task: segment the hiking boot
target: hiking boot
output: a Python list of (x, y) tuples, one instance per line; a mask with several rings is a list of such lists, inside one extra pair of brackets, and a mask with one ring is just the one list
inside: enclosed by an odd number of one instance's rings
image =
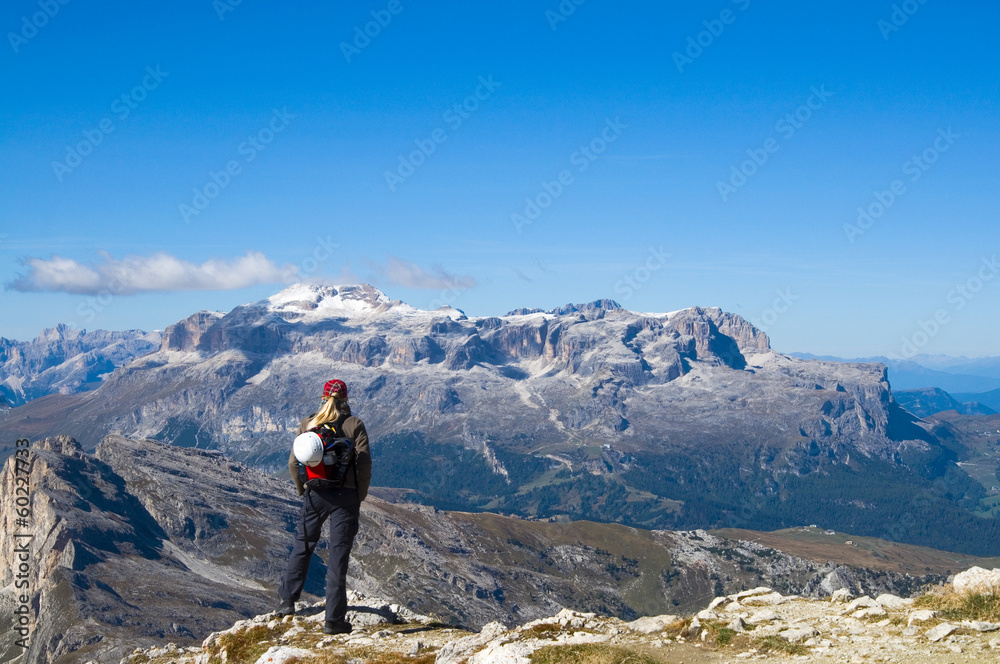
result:
[(344, 620), (338, 621), (325, 621), (323, 629), (323, 634), (344, 634), (352, 632), (352, 627), (351, 623)]
[(283, 599), (273, 612), (278, 616), (283, 617), (293, 615), (295, 614), (295, 607), (292, 601)]

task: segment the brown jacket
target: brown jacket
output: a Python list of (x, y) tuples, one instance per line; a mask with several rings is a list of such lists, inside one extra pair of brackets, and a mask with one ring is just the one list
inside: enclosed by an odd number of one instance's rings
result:
[[(344, 484), (345, 488), (357, 488), (359, 499), (364, 500), (367, 495), (371, 478), (371, 457), (368, 436), (363, 422), (355, 416), (348, 416), (339, 418), (333, 425), (334, 429), (354, 441), (356, 451), (357, 485), (353, 473), (348, 473)], [(293, 450), (289, 457), (288, 467), (293, 482), (299, 495), (303, 494), (305, 488), (299, 475), (299, 461), (295, 458)], [(299, 434), (304, 433), (312, 416), (303, 419), (298, 430)]]

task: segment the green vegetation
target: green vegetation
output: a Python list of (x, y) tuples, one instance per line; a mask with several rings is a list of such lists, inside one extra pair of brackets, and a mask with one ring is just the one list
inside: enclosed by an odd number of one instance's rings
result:
[(1000, 519), (975, 515), (986, 495), (982, 486), (949, 461), (947, 454), (906, 459), (914, 470), (881, 460), (856, 456), (847, 465), (819, 452), (750, 448), (740, 444), (706, 446), (693, 455), (690, 450), (633, 453), (628, 471), (596, 475), (584, 468), (572, 471), (563, 466), (553, 472), (552, 460), (512, 452), (491, 441), (491, 448), (508, 473), (508, 478), (495, 472), (482, 454), (457, 445), (434, 442), (417, 433), (387, 437), (375, 450), (379, 485), (416, 489), (415, 499), (442, 509), (462, 511), (493, 511), (540, 518), (562, 516), (572, 520), (610, 522), (650, 529), (737, 528), (770, 531), (814, 522), (844, 532), (981, 556), (1000, 555)]
[(276, 633), (263, 624), (247, 629), (223, 635), (219, 638), (217, 648), (209, 660), (210, 664), (222, 663), (221, 653), (224, 649), (226, 653), (225, 664), (253, 664), (271, 646), (270, 639), (275, 637)]
[(661, 660), (625, 648), (601, 644), (583, 644), (564, 646), (546, 646), (535, 651), (530, 658), (531, 664), (662, 664)]
[(726, 627), (722, 627), (715, 633), (714, 637), (715, 645), (724, 646), (729, 644), (737, 633), (735, 630)]

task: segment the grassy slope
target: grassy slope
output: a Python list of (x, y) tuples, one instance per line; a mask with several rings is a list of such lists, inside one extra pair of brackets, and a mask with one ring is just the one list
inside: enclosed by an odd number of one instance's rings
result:
[[(715, 535), (731, 539), (751, 540), (795, 556), (818, 562), (829, 561), (872, 569), (892, 571), (914, 575), (956, 573), (972, 566), (988, 568), (1000, 567), (1000, 558), (985, 558), (938, 550), (920, 546), (895, 543), (876, 538), (857, 536), (839, 532), (827, 536), (821, 528), (793, 528), (769, 532), (734, 529), (723, 529), (711, 531)], [(857, 546), (846, 544), (847, 540), (853, 542)]]

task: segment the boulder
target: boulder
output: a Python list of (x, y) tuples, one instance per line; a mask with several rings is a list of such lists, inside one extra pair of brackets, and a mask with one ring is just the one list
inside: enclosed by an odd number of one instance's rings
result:
[(849, 603), (845, 610), (846, 613), (851, 613), (859, 609), (874, 607), (876, 604), (874, 600), (867, 596), (862, 596)]
[(538, 642), (512, 642), (510, 643), (491, 643), (481, 651), (469, 658), (469, 664), (530, 664), (530, 656), (539, 646)]
[(507, 627), (498, 622), (491, 622), (484, 626), (480, 633), (452, 641), (442, 647), (435, 660), (435, 664), (457, 664), (468, 660), (470, 656), (480, 651), (488, 644), (499, 645), (503, 637), (508, 635)]
[(651, 634), (661, 632), (668, 625), (675, 622), (680, 619), (677, 615), (666, 614), (657, 616), (646, 616), (630, 622), (625, 625), (631, 631), (644, 634)]
[(715, 597), (712, 601), (707, 608), (707, 610), (715, 610), (720, 606), (730, 601), (727, 597)]
[(747, 624), (754, 625), (761, 623), (774, 621), (782, 619), (781, 616), (772, 609), (763, 609), (751, 616), (746, 622)]
[(953, 585), (955, 592), (961, 595), (974, 594), (1000, 594), (1000, 569), (987, 570), (979, 567), (973, 567), (956, 575), (953, 581)]
[(896, 609), (903, 609), (913, 604), (914, 600), (910, 598), (904, 598), (888, 593), (884, 593), (875, 598), (875, 603), (887, 609), (893, 610)]
[(738, 616), (735, 618), (726, 625), (727, 628), (732, 630), (736, 632), (741, 632), (746, 631), (746, 624), (742, 617)]
[(841, 588), (834, 591), (831, 596), (830, 599), (831, 602), (848, 602), (852, 600), (853, 596), (851, 592), (845, 588)]
[(871, 607), (860, 609), (852, 614), (852, 617), (861, 620), (877, 617), (882, 617), (888, 615), (883, 606), (876, 605)]
[(742, 599), (742, 603), (746, 605), (778, 605), (788, 600), (776, 591), (771, 593), (751, 596)]
[(779, 636), (783, 637), (789, 641), (795, 643), (818, 636), (821, 633), (816, 629), (810, 626), (796, 626), (779, 632)]
[(256, 660), (256, 664), (284, 664), (292, 659), (301, 660), (312, 658), (312, 652), (299, 648), (284, 646), (273, 646)]
[(728, 596), (729, 600), (738, 601), (745, 598), (760, 595), (765, 595), (773, 592), (771, 588), (767, 587), (759, 587), (744, 591)]
[(942, 623), (927, 631), (925, 635), (930, 641), (935, 642), (939, 641), (950, 635), (956, 631), (957, 627), (948, 623)]
[(910, 613), (907, 620), (908, 626), (913, 625), (915, 623), (926, 622), (938, 617), (938, 612), (931, 610), (918, 610)]
[(990, 632), (1000, 629), (1000, 624), (981, 621), (962, 621), (961, 627), (966, 628), (980, 632)]

